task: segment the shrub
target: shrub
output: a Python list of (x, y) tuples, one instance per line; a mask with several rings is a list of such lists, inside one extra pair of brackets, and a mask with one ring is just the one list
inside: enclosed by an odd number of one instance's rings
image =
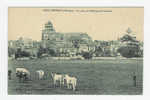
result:
[(127, 46), (125, 47), (120, 47), (118, 50), (119, 53), (124, 57), (130, 58), (133, 57), (139, 57), (140, 55), (139, 56), (139, 51), (138, 47), (134, 46)]
[(40, 47), (37, 53), (37, 56), (40, 57), (43, 55), (41, 54), (47, 54), (51, 56), (56, 56), (57, 53), (56, 53), (54, 49), (46, 48), (42, 48)]
[(21, 51), (20, 47), (18, 50), (17, 48), (17, 52), (15, 54), (15, 58), (24, 57), (30, 57), (30, 53), (26, 51)]
[(84, 59), (92, 59), (93, 54), (90, 52), (82, 52), (82, 57), (83, 55)]

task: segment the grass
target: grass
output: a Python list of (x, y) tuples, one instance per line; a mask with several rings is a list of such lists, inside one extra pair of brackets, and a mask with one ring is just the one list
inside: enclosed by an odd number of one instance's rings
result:
[[(12, 79), (13, 80), (8, 80), (8, 94), (12, 95), (13, 94), (41, 94), (45, 95), (50, 94), (86, 94), (86, 95), (90, 94), (97, 95), (95, 94), (112, 95), (119, 95), (117, 94), (124, 95), (129, 95), (127, 94), (133, 95), (137, 95), (142, 94), (142, 87), (143, 65), (143, 60), (130, 59), (120, 60), (119, 59), (115, 60), (110, 60), (112, 59), (106, 60), (56, 60), (37, 59), (35, 60), (19, 61), (13, 60), (9, 60), (8, 63), (8, 69), (9, 69), (13, 70)], [(52, 84), (52, 79), (50, 73), (52, 72), (66, 73), (70, 75), (77, 77), (78, 81), (77, 82), (77, 90), (75, 91), (69, 90), (65, 88), (62, 88), (58, 87), (54, 88)], [(23, 66), (28, 69), (31, 73), (32, 79), (31, 81), (27, 81), (24, 83), (19, 83), (17, 78), (15, 76), (15, 68), (17, 67), (21, 67)], [(46, 75), (44, 80), (39, 80), (35, 79), (35, 71), (41, 69), (45, 71)], [(133, 72), (135, 72), (137, 77), (137, 85), (136, 88), (133, 84)]]

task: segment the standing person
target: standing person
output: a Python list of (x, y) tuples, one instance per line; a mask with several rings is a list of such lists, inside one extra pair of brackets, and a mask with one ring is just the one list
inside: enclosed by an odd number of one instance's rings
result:
[(8, 76), (9, 80), (11, 80), (11, 76), (12, 72), (11, 70), (8, 70)]
[(133, 84), (135, 88), (137, 84), (136, 83), (137, 78), (135, 72), (133, 72)]

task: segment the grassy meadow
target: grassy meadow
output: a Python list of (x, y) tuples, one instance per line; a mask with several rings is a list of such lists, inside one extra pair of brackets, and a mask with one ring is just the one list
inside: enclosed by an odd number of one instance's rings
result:
[[(21, 94), (32, 94), (36, 95), (41, 94), (45, 95), (58, 94), (70, 94), (91, 95), (129, 95), (137, 95), (142, 94), (142, 90), (143, 86), (142, 87), (143, 69), (143, 60), (137, 59), (117, 59), (87, 60), (62, 60), (40, 59), (35, 59), (33, 60), (18, 61), (16, 60), (8, 60), (8, 69), (12, 69), (12, 79), (8, 81), (8, 94), (11, 95), (16, 94), (14, 95)], [(69, 90), (64, 87), (61, 88), (59, 87), (54, 88), (52, 82), (52, 78), (50, 74), (52, 72), (54, 72), (68, 74), (77, 77), (77, 87), (76, 91)], [(31, 80), (26, 82), (22, 83), (19, 82), (15, 75), (15, 68), (17, 67), (24, 67), (30, 71), (31, 73)], [(36, 77), (35, 71), (41, 69), (45, 71), (46, 75), (45, 75), (43, 80), (37, 80)], [(137, 77), (137, 85), (136, 88), (133, 84), (133, 72), (135, 72)]]

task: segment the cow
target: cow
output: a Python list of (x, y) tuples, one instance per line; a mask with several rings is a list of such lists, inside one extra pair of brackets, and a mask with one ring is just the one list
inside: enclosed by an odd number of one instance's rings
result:
[(73, 89), (74, 92), (76, 90), (77, 78), (76, 77), (72, 77), (67, 74), (63, 76), (63, 84), (65, 80), (66, 82), (68, 90), (69, 89)]
[(36, 72), (38, 75), (38, 79), (41, 80), (43, 79), (44, 75), (44, 71), (42, 70), (37, 70)]
[(54, 88), (56, 85), (57, 80), (58, 81), (60, 88), (63, 84), (63, 75), (62, 74), (58, 74), (53, 72), (51, 74), (53, 81)]
[(22, 80), (20, 79), (26, 80), (30, 78), (30, 73), (27, 69), (23, 68), (16, 68), (16, 77), (20, 78), (19, 79), (20, 82)]

